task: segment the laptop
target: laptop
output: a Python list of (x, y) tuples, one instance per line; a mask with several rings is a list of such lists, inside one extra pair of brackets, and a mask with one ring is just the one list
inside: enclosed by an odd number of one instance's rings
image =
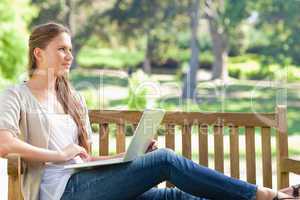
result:
[(146, 109), (144, 111), (132, 138), (131, 142), (123, 158), (115, 158), (103, 160), (86, 162), (64, 165), (64, 169), (71, 169), (91, 167), (116, 164), (127, 162), (129, 162), (140, 156), (144, 155), (151, 142), (154, 137), (161, 122), (164, 116), (165, 111), (160, 109)]

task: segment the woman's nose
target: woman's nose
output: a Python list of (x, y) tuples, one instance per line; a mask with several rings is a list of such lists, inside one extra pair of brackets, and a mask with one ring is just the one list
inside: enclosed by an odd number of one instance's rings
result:
[(68, 52), (66, 56), (66, 59), (69, 60), (73, 60), (73, 56), (71, 52)]

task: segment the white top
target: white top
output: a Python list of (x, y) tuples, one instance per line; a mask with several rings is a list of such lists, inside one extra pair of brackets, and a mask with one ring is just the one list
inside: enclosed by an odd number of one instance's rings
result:
[[(40, 200), (59, 200), (63, 194), (68, 181), (71, 176), (75, 171), (72, 169), (65, 169), (60, 165), (64, 164), (68, 164), (75, 163), (74, 159), (67, 162), (59, 164), (52, 164), (47, 166), (44, 171), (40, 187)], [(72, 143), (78, 144), (78, 130), (76, 125), (74, 121), (70, 115), (62, 114), (57, 114), (47, 113), (50, 123), (49, 131), (51, 131), (49, 142), (49, 149), (54, 150), (60, 150)]]

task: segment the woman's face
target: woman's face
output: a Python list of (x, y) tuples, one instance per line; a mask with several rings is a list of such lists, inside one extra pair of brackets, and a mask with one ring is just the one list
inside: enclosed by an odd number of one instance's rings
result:
[(45, 70), (48, 70), (48, 72), (53, 73), (55, 77), (56, 76), (60, 76), (69, 72), (72, 62), (73, 58), (72, 53), (72, 49), (71, 38), (69, 34), (64, 32), (53, 38), (50, 42), (45, 49), (41, 50), (42, 51), (38, 54), (39, 56), (39, 67), (40, 67)]

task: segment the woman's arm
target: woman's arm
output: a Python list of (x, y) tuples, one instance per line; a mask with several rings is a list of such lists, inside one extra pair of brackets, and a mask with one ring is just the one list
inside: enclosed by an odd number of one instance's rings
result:
[(63, 162), (71, 159), (78, 155), (85, 159), (89, 157), (84, 148), (81, 147), (75, 144), (68, 145), (68, 146), (60, 151), (55, 151), (36, 147), (20, 140), (12, 135), (9, 131), (4, 130), (0, 130), (0, 156), (3, 157), (8, 156), (11, 154), (16, 154), (25, 159), (26, 160), (38, 161), (43, 162)]

